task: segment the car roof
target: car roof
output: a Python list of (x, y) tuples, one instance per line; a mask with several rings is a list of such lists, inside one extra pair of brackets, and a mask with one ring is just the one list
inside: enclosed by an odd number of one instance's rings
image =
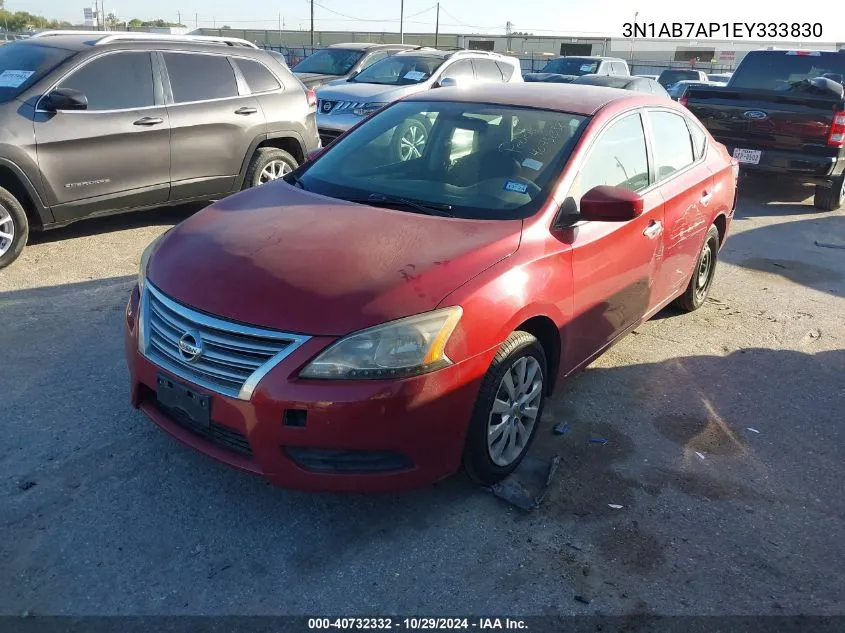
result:
[(80, 51), (85, 50), (94, 46), (97, 38), (93, 38), (89, 35), (59, 35), (48, 38), (30, 38), (14, 41), (20, 45), (35, 45), (75, 51)]
[(636, 76), (615, 76), (592, 74), (588, 74), (577, 78), (574, 83), (581, 85), (590, 85), (623, 88), (628, 86), (635, 81), (651, 81), (650, 79)]
[(404, 44), (387, 44), (360, 42), (351, 42), (347, 43), (338, 43), (329, 45), (327, 48), (334, 48), (354, 50), (363, 50), (385, 48), (400, 48), (411, 49), (415, 46)]
[(531, 107), (591, 116), (606, 106), (617, 102), (630, 101), (646, 105), (651, 103), (665, 105), (665, 98), (621, 89), (597, 86), (538, 82), (519, 82), (504, 84), (482, 84), (467, 88), (459, 87), (439, 88), (434, 92), (426, 91), (406, 97), (404, 101), (446, 101), (488, 104), (506, 106)]

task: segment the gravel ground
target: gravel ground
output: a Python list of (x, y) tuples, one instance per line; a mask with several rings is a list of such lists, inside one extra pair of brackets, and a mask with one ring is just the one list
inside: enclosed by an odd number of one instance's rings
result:
[[(695, 314), (660, 313), (570, 382), (549, 404), (534, 451), (537, 456), (561, 455), (561, 467), (545, 504), (528, 516), (475, 487), (461, 474), (427, 489), (399, 496), (347, 496), (288, 492), (229, 469), (179, 445), (129, 407), (120, 318), (143, 246), (192, 210), (172, 210), (92, 221), (36, 237), (17, 264), (0, 273), (0, 420), (0, 614), (430, 614), (842, 614), (845, 497), (842, 493), (845, 307), (845, 212), (818, 213), (804, 201), (810, 189), (748, 180), (732, 234), (724, 250), (711, 300)], [(560, 421), (571, 425), (571, 433), (554, 437), (550, 428)]]

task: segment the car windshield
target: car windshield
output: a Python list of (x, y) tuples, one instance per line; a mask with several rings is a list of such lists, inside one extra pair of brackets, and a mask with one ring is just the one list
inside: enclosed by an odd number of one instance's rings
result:
[(293, 68), (293, 72), (322, 74), (340, 76), (347, 74), (365, 53), (361, 50), (337, 49), (322, 49), (305, 58)]
[(595, 73), (598, 69), (599, 61), (580, 58), (559, 58), (550, 61), (546, 65), (540, 72), (545, 73), (549, 73), (580, 76), (582, 75)]
[(802, 82), (820, 77), (825, 77), (841, 84), (845, 75), (845, 54), (833, 52), (815, 52), (811, 54), (791, 54), (785, 50), (750, 54), (744, 58), (731, 78), (731, 88), (770, 90), (789, 90), (799, 86)]
[(665, 70), (659, 75), (658, 82), (665, 87), (671, 86), (671, 85), (683, 80), (696, 80), (700, 79), (700, 75), (698, 71), (688, 70)]
[(513, 219), (526, 217), (536, 212), (548, 198), (550, 191), (576, 143), (588, 119), (580, 115), (538, 109), (462, 102), (425, 102), (415, 101), (395, 102), (337, 141), (294, 180), (303, 188), (326, 196), (370, 204), (375, 203), (410, 212), (426, 212), (476, 219)]
[(0, 101), (5, 102), (16, 97), (59, 65), (74, 55), (75, 51), (23, 41), (19, 41), (0, 46)]
[(444, 63), (445, 59), (439, 56), (409, 55), (396, 55), (381, 60), (369, 66), (351, 80), (357, 83), (366, 83), (388, 85), (407, 85), (420, 83), (428, 79)]

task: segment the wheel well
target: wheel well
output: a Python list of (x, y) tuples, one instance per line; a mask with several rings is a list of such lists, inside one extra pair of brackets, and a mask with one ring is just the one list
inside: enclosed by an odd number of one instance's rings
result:
[(549, 317), (543, 316), (538, 316), (527, 320), (518, 326), (516, 330), (528, 332), (537, 338), (545, 353), (548, 365), (547, 369), (550, 377), (548, 382), (547, 394), (551, 394), (556, 380), (560, 363), (561, 346), (559, 329)]
[(715, 218), (714, 223), (718, 231), (719, 235), (719, 241), (720, 245), (724, 242), (727, 224), (725, 215), (720, 214)]
[(264, 147), (272, 147), (286, 151), (294, 157), (300, 165), (303, 163), (305, 159), (304, 153), (300, 143), (295, 138), (289, 137), (281, 137), (264, 140), (260, 143), (256, 149)]
[(42, 221), (26, 188), (17, 175), (9, 167), (0, 165), (0, 186), (9, 191), (20, 203), (24, 209), (31, 227), (42, 227)]

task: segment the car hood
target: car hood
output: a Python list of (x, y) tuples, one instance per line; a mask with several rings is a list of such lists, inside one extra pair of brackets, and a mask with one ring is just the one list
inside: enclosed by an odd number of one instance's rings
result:
[(333, 81), (342, 80), (343, 78), (336, 75), (323, 74), (317, 73), (308, 73), (294, 72), (294, 75), (308, 88), (315, 88), (328, 82)]
[(569, 83), (575, 80), (578, 76), (574, 75), (568, 75), (552, 73), (529, 73), (523, 76), (524, 81), (532, 82), (548, 82)]
[(148, 265), (148, 281), (172, 298), (198, 310), (235, 321), (274, 329), (318, 335), (339, 335), (436, 308), (444, 298), (462, 284), (513, 253), (519, 245), (522, 224), (521, 220), (493, 221), (437, 217), (356, 204), (309, 193), (280, 181), (239, 193), (210, 206), (177, 225), (163, 238)]
[(340, 85), (324, 86), (317, 92), (318, 99), (334, 101), (359, 101), (364, 100), (376, 102), (390, 102), (425, 89), (425, 84), (416, 84), (404, 86), (391, 86), (380, 84), (349, 82), (344, 82)]

